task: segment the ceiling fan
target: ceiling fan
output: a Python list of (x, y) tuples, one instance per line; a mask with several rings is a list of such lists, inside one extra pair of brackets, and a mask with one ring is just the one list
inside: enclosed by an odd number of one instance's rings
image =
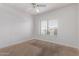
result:
[(39, 7), (46, 7), (46, 5), (44, 4), (40, 4), (42, 3), (38, 4), (40, 3), (32, 3), (33, 8), (35, 9), (38, 14), (40, 12)]

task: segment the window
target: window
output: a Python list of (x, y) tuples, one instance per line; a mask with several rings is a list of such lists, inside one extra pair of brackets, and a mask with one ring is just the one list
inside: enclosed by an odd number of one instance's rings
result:
[(50, 36), (54, 35), (57, 35), (58, 24), (57, 20), (41, 20), (41, 35), (52, 35)]

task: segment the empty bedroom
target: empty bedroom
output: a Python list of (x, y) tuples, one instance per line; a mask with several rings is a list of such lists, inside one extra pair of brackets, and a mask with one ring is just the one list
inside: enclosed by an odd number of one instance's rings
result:
[(0, 3), (0, 56), (79, 56), (79, 3)]

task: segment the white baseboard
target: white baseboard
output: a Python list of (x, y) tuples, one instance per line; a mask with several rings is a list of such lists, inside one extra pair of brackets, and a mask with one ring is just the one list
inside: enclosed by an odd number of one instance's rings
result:
[(1, 46), (0, 47), (0, 48), (4, 48), (12, 45), (21, 43), (27, 41), (32, 40), (32, 38), (27, 38), (25, 39), (24, 39), (16, 41), (10, 42)]
[(46, 41), (53, 43), (55, 43), (61, 45), (70, 47), (79, 49), (79, 46), (75, 46), (70, 44), (67, 44), (62, 42), (54, 41), (46, 40), (38, 38), (32, 38), (34, 39)]

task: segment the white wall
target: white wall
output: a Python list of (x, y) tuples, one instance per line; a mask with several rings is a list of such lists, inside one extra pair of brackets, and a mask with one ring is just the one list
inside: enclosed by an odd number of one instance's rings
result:
[[(42, 40), (46, 40), (52, 42), (56, 42), (57, 43), (66, 45), (79, 48), (79, 40), (76, 38), (78, 38), (77, 35), (78, 30), (77, 29), (77, 5), (76, 4), (72, 4), (72, 5), (67, 6), (56, 10), (45, 13), (35, 16), (35, 33), (34, 37), (37, 38), (42, 38)], [(41, 24), (38, 23), (41, 19), (43, 20), (47, 19), (50, 20), (48, 19), (56, 20), (54, 19), (58, 20), (58, 34), (57, 39), (55, 39), (52, 37), (44, 37), (40, 36), (38, 32), (39, 30), (38, 31), (39, 27), (39, 26)], [(37, 24), (39, 24), (38, 26)]]
[(23, 41), (29, 39), (27, 38), (31, 38), (32, 34), (32, 30), (33, 26), (32, 28), (33, 23), (32, 16), (26, 14), (22, 14), (24, 13), (18, 11), (14, 9), (9, 7), (2, 4), (0, 4), (0, 48), (5, 47), (9, 45), (14, 44), (14, 43)]
[[(77, 23), (78, 26), (77, 29), (78, 33), (77, 31), (78, 37), (78, 43), (79, 41), (79, 4), (77, 4), (77, 20), (78, 18)], [(79, 47), (79, 44), (78, 45)]]

